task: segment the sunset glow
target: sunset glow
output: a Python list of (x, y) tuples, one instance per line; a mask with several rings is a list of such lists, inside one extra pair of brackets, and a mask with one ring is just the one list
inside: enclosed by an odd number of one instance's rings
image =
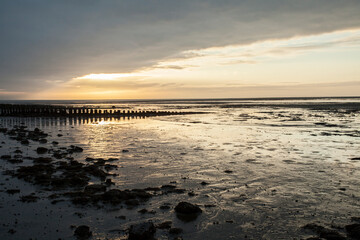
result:
[(79, 77), (73, 78), (76, 80), (82, 80), (86, 79), (91, 80), (120, 80), (123, 78), (129, 77), (142, 76), (134, 73), (96, 73), (97, 74), (93, 73), (91, 74), (90, 74)]
[[(354, 66), (360, 63), (360, 29), (349, 30), (310, 36), (300, 36), (295, 38), (270, 40), (246, 45), (234, 45), (212, 48), (189, 50), (179, 53), (178, 57), (164, 59), (153, 65), (126, 73), (92, 73), (74, 78), (57, 84), (55, 90), (47, 89), (46, 93), (36, 93), (30, 98), (49, 98), (66, 99), (74, 96), (85, 99), (148, 98), (186, 98), (197, 92), (197, 96), (208, 98), (215, 96), (222, 97), (219, 92), (227, 93), (229, 97), (298, 96), (309, 96), (319, 94), (323, 96), (332, 95), (356, 95), (360, 88), (358, 82), (360, 74), (360, 69)], [(313, 91), (315, 86), (321, 87), (321, 92)]]

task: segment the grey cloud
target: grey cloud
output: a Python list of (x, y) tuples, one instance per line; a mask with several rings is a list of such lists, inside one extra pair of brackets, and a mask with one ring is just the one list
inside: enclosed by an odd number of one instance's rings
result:
[(45, 0), (5, 0), (0, 2), (0, 86), (7, 91), (32, 91), (50, 86), (52, 82), (67, 80), (90, 73), (128, 72), (137, 69), (155, 65), (164, 58), (181, 57), (180, 53), (187, 50), (234, 44), (245, 44), (275, 38), (286, 38), (300, 35), (315, 34), (343, 29), (360, 27), (360, 1), (345, 0), (341, 1), (331, 0), (300, 1), (296, 0), (286, 1), (282, 0), (208, 1), (180, 1), (158, 0), (142, 1), (138, 0), (126, 1), (111, 0), (103, 1), (88, 0), (84, 1), (56, 0), (51, 1)]

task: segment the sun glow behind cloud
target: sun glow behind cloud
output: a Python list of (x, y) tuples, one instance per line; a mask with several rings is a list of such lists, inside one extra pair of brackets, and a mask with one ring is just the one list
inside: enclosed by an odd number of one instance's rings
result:
[(75, 80), (82, 80), (86, 79), (91, 80), (119, 80), (123, 78), (134, 77), (139, 77), (143, 76), (143, 75), (135, 73), (100, 73), (94, 74), (96, 73), (92, 73), (80, 77), (72, 78)]

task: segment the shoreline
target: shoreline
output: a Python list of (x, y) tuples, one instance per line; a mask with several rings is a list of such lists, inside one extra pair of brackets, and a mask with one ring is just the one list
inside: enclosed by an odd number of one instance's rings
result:
[[(269, 110), (260, 107), (248, 109), (235, 109), (230, 114), (226, 108), (219, 108), (213, 113), (201, 115), (177, 115), (128, 121), (105, 119), (100, 123), (88, 121), (72, 124), (63, 118), (25, 118), (7, 117), (1, 118), (0, 125), (7, 128), (0, 133), (1, 173), (0, 181), (0, 192), (3, 217), (0, 233), (1, 239), (21, 239), (26, 238), (49, 239), (77, 239), (75, 232), (78, 227), (85, 226), (76, 231), (85, 234), (93, 233), (89, 239), (128, 239), (132, 230), (145, 228), (158, 239), (289, 239), (309, 239), (330, 234), (351, 239), (351, 228), (360, 224), (358, 198), (359, 171), (357, 145), (360, 141), (356, 132), (358, 124), (357, 112), (316, 111), (287, 108)], [(182, 202), (192, 203), (195, 219), (188, 222), (174, 209)], [(142, 225), (150, 221), (154, 224)]]

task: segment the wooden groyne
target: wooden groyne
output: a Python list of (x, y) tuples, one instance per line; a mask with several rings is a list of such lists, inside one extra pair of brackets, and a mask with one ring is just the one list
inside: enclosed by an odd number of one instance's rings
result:
[(187, 112), (165, 111), (131, 110), (102, 109), (97, 108), (85, 107), (53, 106), (55, 105), (26, 105), (4, 104), (0, 104), (0, 116), (32, 117), (77, 117), (81, 116), (86, 117), (146, 117), (157, 116), (176, 115), (180, 115), (200, 113), (201, 112)]

